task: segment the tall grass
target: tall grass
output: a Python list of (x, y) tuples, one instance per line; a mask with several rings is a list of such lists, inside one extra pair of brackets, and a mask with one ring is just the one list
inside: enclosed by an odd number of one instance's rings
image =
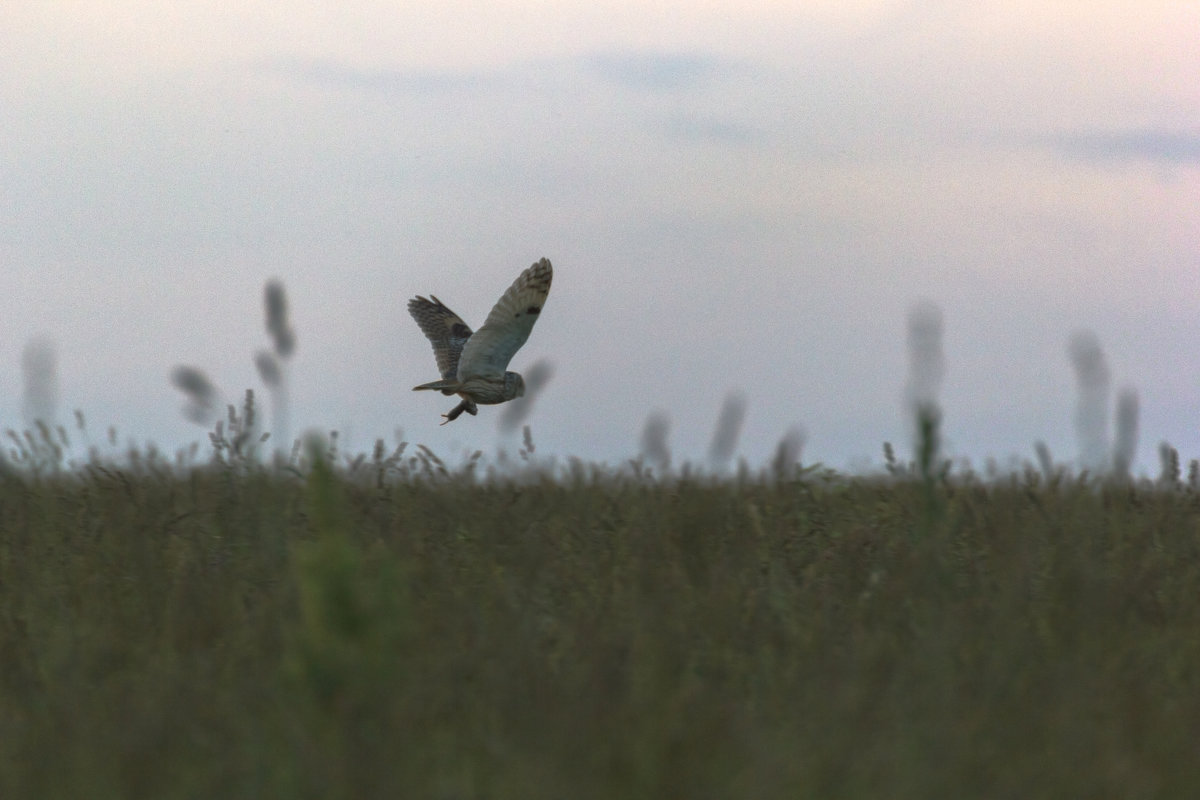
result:
[(150, 454), (56, 470), (29, 470), (11, 457), (0, 482), (0, 797), (419, 797), (424, 798), (1187, 797), (1200, 779), (1196, 732), (1200, 723), (1200, 493), (1190, 484), (1108, 483), (1031, 469), (993, 482), (892, 460), (892, 474), (851, 479), (820, 470), (761, 471), (721, 480), (682, 468), (665, 476), (570, 463), (552, 476), (539, 468), (529, 433), (519, 475), (489, 474), (478, 453), (455, 468), (420, 446), (346, 458), (331, 440), (311, 445), (284, 468), (261, 462), (233, 443), (245, 424), (243, 408), (214, 435), (212, 460), (187, 466)]

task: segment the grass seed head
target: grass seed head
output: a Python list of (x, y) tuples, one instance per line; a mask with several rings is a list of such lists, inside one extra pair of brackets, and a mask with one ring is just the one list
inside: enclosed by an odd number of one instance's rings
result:
[(714, 469), (723, 470), (734, 454), (745, 418), (747, 402), (744, 394), (732, 392), (726, 396), (719, 413), (709, 451), (709, 459)]
[(640, 453), (644, 459), (651, 462), (658, 467), (660, 473), (664, 473), (669, 468), (671, 461), (671, 454), (668, 442), (668, 436), (670, 428), (670, 420), (668, 415), (661, 411), (654, 411), (648, 416), (642, 432)]
[(38, 420), (53, 421), (56, 410), (58, 395), (57, 357), (52, 341), (45, 338), (34, 338), (28, 342), (22, 353), (22, 369), (24, 384), (24, 396), (23, 411), (27, 423), (32, 424)]
[(265, 285), (264, 296), (264, 301), (266, 316), (266, 328), (274, 343), (276, 354), (283, 358), (289, 357), (294, 351), (296, 340), (288, 319), (288, 309), (285, 291), (282, 282), (277, 279), (272, 279)]
[(262, 349), (255, 356), (255, 365), (263, 382), (271, 389), (275, 389), (280, 386), (282, 378), (279, 360), (271, 353)]

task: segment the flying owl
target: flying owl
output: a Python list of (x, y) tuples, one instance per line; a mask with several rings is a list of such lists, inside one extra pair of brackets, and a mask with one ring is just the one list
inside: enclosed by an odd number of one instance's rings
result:
[(455, 408), (443, 415), (445, 424), (458, 418), (464, 411), (472, 415), (478, 414), (477, 404), (498, 404), (523, 396), (526, 388), (522, 376), (505, 369), (516, 351), (526, 342), (547, 298), (553, 274), (551, 262), (544, 258), (522, 272), (496, 303), (482, 327), (474, 333), (462, 319), (433, 296), (429, 299), (419, 296), (408, 302), (409, 312), (432, 344), (441, 380), (416, 386), (413, 390), (439, 390), (445, 395), (458, 395), (463, 399)]

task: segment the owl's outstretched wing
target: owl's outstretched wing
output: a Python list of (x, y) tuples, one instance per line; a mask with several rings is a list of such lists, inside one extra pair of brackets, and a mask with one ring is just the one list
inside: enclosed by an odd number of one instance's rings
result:
[(408, 310), (432, 345), (439, 372), (443, 379), (452, 379), (456, 376), (461, 355), (465, 345), (472, 336), (472, 330), (462, 319), (433, 296), (429, 299), (419, 296), (409, 301)]
[(495, 377), (502, 376), (515, 352), (526, 342), (546, 300), (551, 284), (553, 273), (550, 261), (544, 258), (522, 272), (494, 306), (482, 327), (467, 340), (458, 363), (458, 380), (463, 381), (471, 377)]

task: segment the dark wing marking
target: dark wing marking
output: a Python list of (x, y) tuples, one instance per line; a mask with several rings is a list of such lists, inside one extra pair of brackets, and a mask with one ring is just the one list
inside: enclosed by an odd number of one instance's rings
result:
[(443, 379), (452, 379), (456, 378), (460, 358), (465, 345), (472, 335), (472, 330), (460, 317), (431, 295), (432, 300), (419, 296), (409, 301), (408, 310), (432, 345), (439, 372)]

